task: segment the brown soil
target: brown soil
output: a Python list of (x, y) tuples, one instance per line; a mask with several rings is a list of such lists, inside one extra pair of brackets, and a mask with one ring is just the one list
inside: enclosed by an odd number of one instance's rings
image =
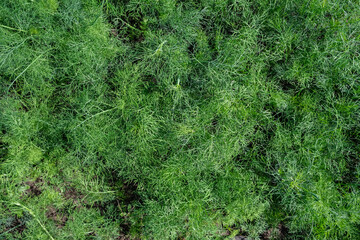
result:
[(267, 230), (267, 231), (263, 233), (261, 239), (265, 240), (276, 239), (285, 239), (286, 235), (288, 234), (288, 230), (286, 226), (285, 225), (280, 223), (276, 228), (271, 228)]
[(130, 240), (130, 237), (126, 236), (122, 234), (115, 239), (120, 240)]
[(4, 232), (8, 232), (6, 231), (13, 232), (11, 233), (17, 232), (21, 235), (22, 233), (26, 228), (25, 222), (21, 221), (21, 219), (19, 219), (15, 214), (15, 216), (10, 225), (7, 228), (6, 227)]
[(32, 196), (30, 197), (39, 196), (42, 192), (41, 187), (43, 184), (43, 180), (40, 178), (38, 178), (34, 181), (28, 181), (24, 183), (29, 186), (29, 187), (30, 188), (25, 191), (27, 195)]
[(49, 206), (47, 211), (46, 213), (46, 217), (49, 219), (53, 220), (56, 224), (57, 227), (60, 228), (64, 227), (68, 219), (68, 215), (67, 217), (66, 214), (61, 213), (61, 211), (60, 211), (54, 207), (53, 206)]
[(235, 236), (234, 240), (246, 240), (248, 239), (244, 236), (240, 235), (239, 236)]
[(71, 199), (76, 207), (80, 207), (81, 203), (81, 201), (85, 196), (83, 195), (79, 192), (73, 187), (66, 187), (66, 189), (64, 193), (63, 194), (64, 196), (67, 200)]

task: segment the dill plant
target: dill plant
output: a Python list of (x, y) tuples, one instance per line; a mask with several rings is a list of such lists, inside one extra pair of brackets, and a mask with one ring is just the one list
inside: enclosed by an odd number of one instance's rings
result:
[(358, 239), (360, 215), (359, 192), (359, 61), (359, 27), (360, 5), (358, 1), (323, 1), (173, 0), (74, 0), (4, 0), (0, 8), (0, 167), (0, 237), (7, 239), (175, 239), (233, 239), (237, 236), (254, 239)]

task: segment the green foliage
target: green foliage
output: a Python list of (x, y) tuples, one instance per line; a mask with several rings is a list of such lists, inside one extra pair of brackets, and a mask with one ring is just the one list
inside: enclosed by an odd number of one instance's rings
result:
[(245, 236), (250, 239), (358, 239), (360, 222), (360, 132), (359, 128), (360, 62), (360, 5), (359, 1), (193, 0), (15, 0), (3, 0), (0, 13), (0, 239), (232, 239), (236, 236)]

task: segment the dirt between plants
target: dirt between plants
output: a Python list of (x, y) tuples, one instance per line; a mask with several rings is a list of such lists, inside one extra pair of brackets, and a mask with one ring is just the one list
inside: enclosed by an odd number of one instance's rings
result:
[(79, 192), (73, 187), (66, 187), (66, 189), (64, 193), (63, 194), (65, 198), (65, 199), (69, 200), (70, 199), (72, 200), (74, 205), (77, 207), (81, 207), (81, 201), (85, 196)]
[[(72, 200), (72, 204), (74, 205), (74, 208), (79, 208), (83, 207), (82, 202), (81, 202), (84, 197), (84, 195), (79, 192), (73, 187), (68, 185), (68, 184), (72, 184), (69, 182), (65, 182), (65, 191), (61, 192), (60, 188), (54, 185), (54, 189), (64, 196), (64, 198), (68, 200)], [(62, 209), (58, 209), (52, 205), (47, 207), (47, 210), (45, 214), (47, 218), (55, 222), (55, 224), (57, 228), (61, 228), (65, 226), (67, 221), (69, 220), (69, 216), (66, 212), (66, 211)]]
[(18, 232), (21, 236), (22, 232), (26, 229), (26, 224), (19, 218), (15, 215), (14, 219), (12, 220), (10, 225), (9, 226), (5, 228), (4, 232), (8, 232), (9, 231), (11, 233)]
[(43, 181), (42, 178), (38, 178), (34, 181), (28, 181), (24, 183), (29, 186), (29, 189), (28, 189), (24, 192), (31, 197), (38, 196), (42, 193), (41, 186), (43, 185)]
[(52, 206), (49, 206), (45, 214), (47, 218), (53, 220), (58, 228), (60, 228), (64, 227), (68, 219), (68, 218), (67, 214), (62, 213), (61, 211)]
[(267, 231), (262, 234), (261, 239), (265, 240), (276, 239), (285, 239), (285, 238), (288, 233), (288, 228), (284, 225), (280, 223), (276, 228), (271, 228), (267, 230)]
[[(72, 182), (65, 181), (58, 186), (52, 186), (54, 190), (60, 193), (66, 200), (70, 200), (72, 203), (70, 207), (74, 210), (82, 208), (90, 209), (91, 208), (98, 210), (102, 216), (109, 217), (107, 211), (108, 211), (107, 206), (112, 205), (119, 206), (119, 201), (115, 200), (104, 202), (96, 202), (90, 205), (85, 199), (85, 195), (72, 186)], [(47, 218), (55, 222), (57, 228), (61, 228), (65, 226), (68, 220), (71, 220), (71, 216), (67, 214), (65, 209), (57, 209), (55, 206), (49, 205), (45, 214)], [(123, 201), (126, 202), (130, 202), (139, 197), (135, 193), (136, 188), (137, 188), (136, 184), (128, 183), (123, 183), (121, 189), (125, 194)], [(127, 240), (132, 239), (126, 234), (130, 231), (130, 226), (126, 223), (121, 225), (122, 231), (116, 239)], [(30, 182), (28, 185), (30, 184), (32, 189), (39, 187), (36, 182)], [(90, 236), (96, 236), (96, 232), (92, 232), (87, 235)], [(62, 186), (64, 190), (62, 191), (59, 187)], [(38, 184), (43, 181), (37, 180)], [(110, 217), (109, 220), (113, 220)], [(51, 185), (50, 183), (47, 184)]]

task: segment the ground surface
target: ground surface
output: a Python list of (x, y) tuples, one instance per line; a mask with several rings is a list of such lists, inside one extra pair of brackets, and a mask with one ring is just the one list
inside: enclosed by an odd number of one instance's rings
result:
[(360, 98), (360, 2), (356, 0), (283, 0), (117, 0), (1, 0), (0, 9), (0, 239), (328, 239), (360, 239)]

